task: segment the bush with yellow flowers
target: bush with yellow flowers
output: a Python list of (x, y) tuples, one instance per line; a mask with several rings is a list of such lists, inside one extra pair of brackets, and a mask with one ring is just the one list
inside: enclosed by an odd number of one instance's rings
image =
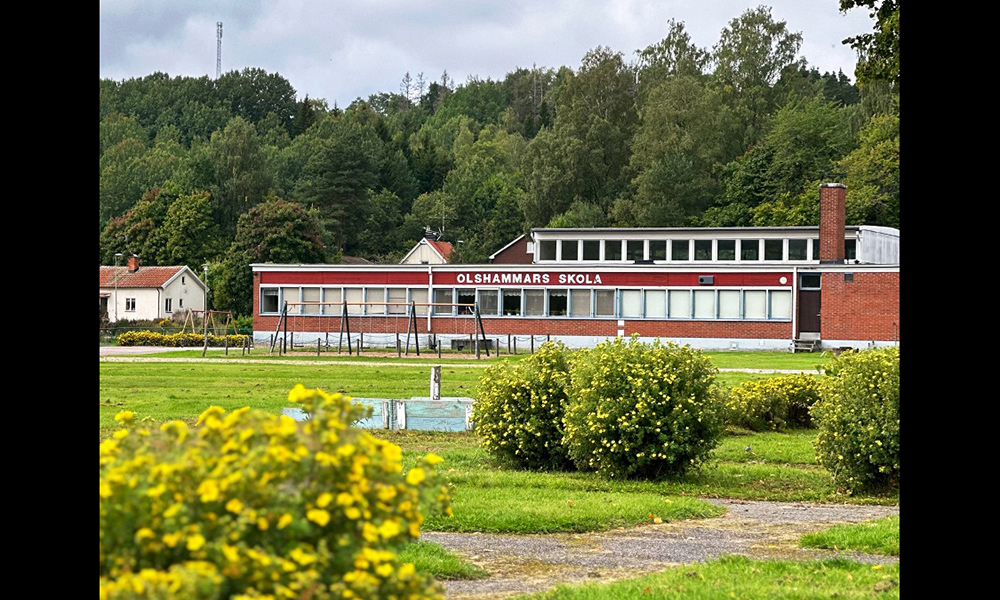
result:
[(563, 418), (567, 402), (566, 388), (569, 382), (570, 352), (562, 343), (546, 342), (531, 357), (516, 363), (504, 362), (487, 368), (480, 380), (473, 409), (472, 418), (484, 449), (496, 458), (522, 468), (563, 470), (574, 468), (563, 443)]
[(643, 343), (634, 337), (627, 341), (621, 338), (602, 342), (592, 349), (578, 353), (574, 358), (569, 391), (570, 401), (566, 410), (564, 442), (578, 468), (582, 470), (595, 470), (605, 477), (652, 479), (680, 475), (705, 460), (723, 434), (721, 407), (711, 389), (717, 370), (700, 351), (670, 342)]
[(725, 407), (727, 423), (756, 431), (783, 430), (790, 426), (811, 427), (812, 423), (809, 412), (812, 406), (819, 398), (819, 382), (814, 376), (807, 374), (796, 374), (749, 381), (729, 389), (725, 401)]
[(169, 421), (153, 432), (139, 428), (130, 410), (115, 416), (125, 427), (101, 443), (100, 520), (101, 598), (115, 598), (434, 598), (441, 597), (441, 588), (432, 578), (397, 560), (395, 549), (419, 537), (424, 510), (450, 512), (451, 489), (439, 483), (434, 468), (442, 459), (430, 453), (409, 470), (403, 471), (401, 448), (350, 425), (370, 410), (343, 396), (296, 386), (288, 396), (311, 417), (303, 422), (245, 408), (227, 414), (220, 407), (207, 408), (191, 430), (181, 421)]
[(821, 398), (812, 408), (811, 414), (819, 429), (815, 445), (818, 462), (831, 472), (834, 483), (844, 488), (849, 493), (855, 491), (878, 491), (899, 486), (899, 347), (889, 347), (859, 352), (846, 352), (827, 364), (821, 387)]
[[(186, 333), (180, 332), (172, 334), (166, 334), (150, 331), (129, 331), (118, 335), (115, 342), (120, 346), (153, 346), (176, 347), (199, 347), (204, 346), (205, 338), (203, 333)], [(208, 334), (208, 346), (218, 347), (226, 345), (238, 347), (244, 343), (246, 336), (242, 335), (235, 335), (217, 336), (213, 334)]]

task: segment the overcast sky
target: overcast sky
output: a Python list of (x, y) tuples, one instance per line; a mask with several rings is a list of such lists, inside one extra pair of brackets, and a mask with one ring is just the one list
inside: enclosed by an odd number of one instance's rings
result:
[(398, 92), (405, 72), (415, 79), (420, 72), (428, 82), (440, 80), (443, 71), (459, 85), (470, 76), (497, 80), (519, 67), (578, 68), (587, 50), (605, 45), (633, 60), (636, 52), (664, 38), (669, 18), (682, 22), (696, 44), (710, 50), (730, 20), (761, 4), (772, 7), (772, 17), (804, 36), (800, 55), (822, 72), (841, 70), (854, 82), (855, 52), (841, 43), (844, 38), (872, 30), (872, 21), (865, 8), (839, 13), (839, 0), (773, 0), (766, 2), (731, 0), (353, 0), (346, 2), (296, 0), (100, 0), (100, 77), (121, 80), (163, 71), (171, 76), (215, 77), (217, 49), (216, 22), (223, 22), (222, 72), (254, 67), (284, 76), (296, 90), (298, 97), (322, 98), (343, 108), (359, 97), (381, 92)]

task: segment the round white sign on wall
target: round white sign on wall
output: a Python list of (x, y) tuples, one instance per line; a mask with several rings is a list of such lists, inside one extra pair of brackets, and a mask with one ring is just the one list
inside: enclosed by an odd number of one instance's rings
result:
[(788, 281), (786, 277), (782, 276), (779, 280), (779, 283), (784, 285)]

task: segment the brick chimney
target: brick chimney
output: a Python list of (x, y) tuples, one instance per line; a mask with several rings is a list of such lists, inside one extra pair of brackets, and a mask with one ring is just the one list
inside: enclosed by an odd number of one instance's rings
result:
[(129, 257), (127, 265), (127, 271), (133, 273), (138, 271), (139, 269), (138, 257), (134, 255)]
[(820, 196), (819, 259), (821, 263), (842, 263), (845, 258), (846, 195), (846, 185), (839, 183), (826, 183), (821, 185)]

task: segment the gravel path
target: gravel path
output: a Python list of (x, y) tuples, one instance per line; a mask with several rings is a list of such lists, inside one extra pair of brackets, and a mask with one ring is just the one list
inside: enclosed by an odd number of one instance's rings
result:
[(589, 581), (606, 581), (658, 571), (673, 565), (703, 561), (729, 554), (736, 554), (761, 559), (806, 560), (839, 556), (865, 562), (895, 562), (899, 558), (797, 548), (800, 535), (837, 524), (854, 523), (873, 518), (900, 514), (896, 506), (867, 506), (728, 500), (709, 500), (730, 509), (723, 517), (642, 526), (588, 534), (519, 535), (424, 533), (422, 539), (439, 544), (487, 570), (492, 575), (485, 580), (445, 582), (448, 599), (491, 599), (547, 590), (559, 583), (577, 583)]

